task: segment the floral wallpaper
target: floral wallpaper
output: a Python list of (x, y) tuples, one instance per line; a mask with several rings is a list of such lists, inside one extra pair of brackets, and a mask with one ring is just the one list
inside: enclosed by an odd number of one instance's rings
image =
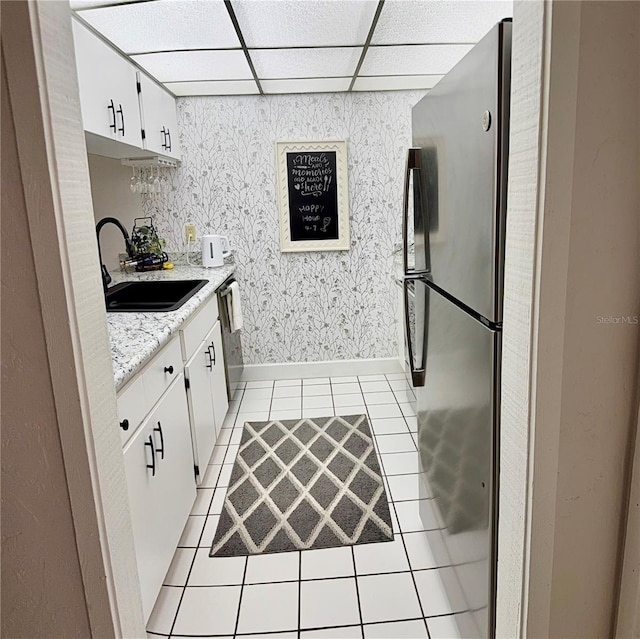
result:
[[(169, 251), (185, 251), (184, 223), (195, 223), (199, 236), (208, 233), (227, 235), (235, 255), (245, 321), (242, 337), (245, 364), (395, 357), (397, 352), (397, 294), (392, 279), (393, 251), (401, 239), (401, 207), (406, 147), (410, 145), (410, 111), (422, 92), (382, 92), (372, 93), (183, 98), (178, 100), (178, 116), (184, 163), (170, 175), (171, 193), (145, 196), (142, 206), (146, 215), (153, 215)], [(275, 141), (347, 139), (351, 250), (282, 254), (279, 249), (275, 156)]]

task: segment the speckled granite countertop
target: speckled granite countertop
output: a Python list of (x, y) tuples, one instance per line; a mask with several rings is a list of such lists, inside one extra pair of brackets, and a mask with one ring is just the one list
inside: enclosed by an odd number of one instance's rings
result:
[(143, 273), (115, 271), (111, 273), (112, 285), (124, 281), (174, 279), (208, 279), (209, 283), (199, 290), (179, 309), (171, 312), (107, 313), (108, 328), (116, 389), (118, 390), (178, 331), (181, 326), (198, 308), (207, 299), (212, 295), (235, 270), (235, 264), (226, 264), (222, 267), (206, 269), (201, 267), (177, 266), (171, 270), (152, 271)]

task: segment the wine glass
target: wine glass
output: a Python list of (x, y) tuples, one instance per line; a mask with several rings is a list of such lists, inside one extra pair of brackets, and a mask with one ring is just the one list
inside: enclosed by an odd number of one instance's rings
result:
[[(160, 171), (160, 166), (156, 167), (156, 176), (154, 180), (153, 181), (153, 192), (157, 194), (161, 193)], [(153, 167), (152, 169), (152, 175), (153, 173)]]
[(169, 182), (166, 175), (166, 169), (164, 169), (161, 173), (161, 177), (160, 181), (161, 185), (161, 190), (163, 193), (167, 193), (169, 189)]
[(154, 183), (153, 168), (149, 166), (148, 170), (148, 174), (146, 178), (145, 185), (145, 193), (154, 194)]
[(132, 176), (130, 179), (130, 190), (134, 193), (138, 191), (139, 183), (139, 178), (136, 174), (136, 168), (134, 165), (132, 168)]

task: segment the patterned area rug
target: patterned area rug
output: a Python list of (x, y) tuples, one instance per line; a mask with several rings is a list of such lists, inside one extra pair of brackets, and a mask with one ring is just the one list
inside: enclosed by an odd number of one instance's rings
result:
[(388, 503), (368, 420), (365, 415), (304, 419), (246, 423), (210, 554), (214, 556), (235, 556), (331, 547), (393, 540), (393, 534)]

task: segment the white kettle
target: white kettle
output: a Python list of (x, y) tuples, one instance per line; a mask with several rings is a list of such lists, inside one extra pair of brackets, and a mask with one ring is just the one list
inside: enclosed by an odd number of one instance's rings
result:
[(224, 265), (224, 258), (231, 254), (228, 238), (226, 236), (214, 235), (202, 235), (202, 264), (205, 268), (220, 267)]

